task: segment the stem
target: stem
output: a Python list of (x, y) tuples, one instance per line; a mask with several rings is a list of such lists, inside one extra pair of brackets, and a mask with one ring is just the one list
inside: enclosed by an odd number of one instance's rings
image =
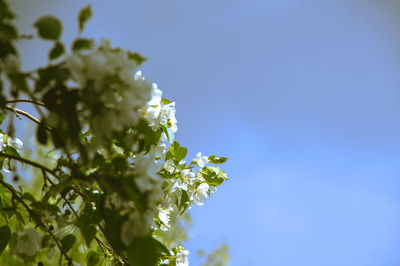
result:
[(47, 106), (43, 103), (42, 102), (30, 99), (14, 99), (6, 101), (6, 103), (12, 103), (25, 102), (34, 104), (39, 105), (45, 107)]
[[(30, 114), (24, 111), (11, 106), (6, 105), (5, 108), (12, 111), (18, 116), (17, 114), (20, 114), (28, 118), (34, 122), (38, 124), (42, 123), (36, 118)], [(50, 131), (52, 129), (48, 126), (45, 126), (46, 130)]]
[(38, 163), (25, 158), (14, 155), (3, 153), (5, 152), (0, 152), (0, 156), (6, 157), (7, 158), (12, 159), (29, 164), (30, 165), (41, 169), (55, 176), (55, 175), (54, 171)]
[(36, 220), (36, 224), (41, 226), (46, 229), (47, 233), (52, 237), (59, 249), (62, 255), (67, 259), (68, 263), (68, 265), (72, 265), (72, 259), (64, 252), (60, 243), (56, 236), (48, 229), (46, 225), (43, 224), (43, 223), (29, 207), (21, 198), (9, 184), (0, 179), (0, 183), (13, 194), (14, 197), (17, 198), (28, 212), (31, 217), (35, 220)]

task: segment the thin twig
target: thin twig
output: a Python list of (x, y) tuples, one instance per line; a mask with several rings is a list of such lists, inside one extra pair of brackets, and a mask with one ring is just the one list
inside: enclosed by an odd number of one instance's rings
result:
[(14, 99), (6, 101), (6, 103), (12, 103), (25, 102), (34, 104), (39, 105), (45, 107), (47, 106), (42, 102), (36, 100), (28, 99)]
[[(34, 122), (38, 124), (42, 123), (37, 119), (37, 118), (30, 114), (24, 111), (14, 107), (6, 105), (5, 108), (12, 111), (17, 115), (18, 114), (20, 114), (28, 118)], [(48, 125), (45, 126), (46, 130), (51, 131), (51, 129)]]
[(18, 161), (23, 162), (30, 165), (41, 169), (57, 177), (54, 172), (54, 171), (50, 169), (45, 166), (41, 165), (41, 164), (30, 160), (25, 158), (14, 155), (9, 154), (2, 152), (0, 152), (0, 156), (7, 157), (5, 158), (13, 159)]

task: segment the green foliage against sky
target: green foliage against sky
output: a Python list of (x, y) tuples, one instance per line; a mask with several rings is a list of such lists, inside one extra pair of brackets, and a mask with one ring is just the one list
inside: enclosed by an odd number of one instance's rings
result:
[[(200, 153), (193, 159), (186, 160), (187, 149), (174, 140), (174, 133), (178, 130), (175, 115), (175, 103), (162, 97), (162, 91), (154, 84), (145, 79), (138, 68), (146, 59), (140, 54), (111, 46), (110, 40), (97, 41), (79, 36), (68, 46), (60, 41), (63, 30), (62, 21), (51, 15), (40, 17), (33, 24), (39, 38), (53, 44), (48, 54), (49, 64), (29, 71), (22, 71), (19, 65), (19, 54), (15, 44), (21, 39), (32, 37), (19, 34), (13, 23), (15, 16), (4, 1), (0, 0), (0, 119), (2, 123), (0, 134), (0, 233), (0, 265), (38, 264), (85, 265), (188, 265), (188, 251), (181, 245), (186, 238), (182, 221), (191, 205), (199, 205), (227, 179), (226, 173), (216, 166), (206, 166), (210, 163), (216, 165), (224, 163), (228, 158), (213, 156), (204, 156)], [(20, 140), (21, 136), (15, 136), (15, 120), (22, 117), (36, 125), (36, 135), (29, 137), (34, 146), (28, 151)], [(85, 24), (92, 15), (91, 6), (86, 6), (78, 15), (78, 26), (80, 34), (84, 31)], [(17, 107), (19, 103), (31, 104), (36, 110), (33, 115)]]

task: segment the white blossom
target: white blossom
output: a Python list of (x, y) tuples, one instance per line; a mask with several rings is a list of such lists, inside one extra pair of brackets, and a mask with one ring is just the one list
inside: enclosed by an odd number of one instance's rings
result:
[[(87, 95), (94, 95), (94, 98), (89, 97), (83, 98), (87, 108), (91, 107), (94, 101), (102, 103), (102, 107), (94, 112), (82, 113), (82, 120), (91, 122), (90, 123), (93, 134), (97, 137), (96, 141), (101, 143), (103, 139), (111, 137), (112, 133), (121, 131), (127, 126), (134, 125), (138, 122), (142, 114), (141, 110), (151, 98), (152, 88), (151, 83), (142, 78), (135, 78), (137, 65), (136, 61), (131, 58), (127, 50), (111, 48), (109, 41), (103, 39), (101, 44), (97, 47), (85, 52), (74, 52), (70, 55), (66, 57), (66, 65), (70, 72), (73, 79), (81, 88), (86, 90)], [(100, 145), (93, 145), (96, 147)]]
[(173, 185), (171, 189), (171, 192), (173, 192), (177, 190), (178, 189), (187, 191), (188, 190), (188, 186), (187, 183), (186, 183), (179, 178), (175, 179), (177, 180), (172, 179), (173, 181)]
[(172, 174), (175, 170), (174, 162), (172, 160), (168, 160), (166, 161), (165, 161), (164, 165), (164, 169), (168, 172)]
[(39, 251), (40, 247), (41, 235), (33, 228), (29, 228), (24, 231), (25, 232), (19, 233), (18, 232), (17, 240), (15, 248), (16, 252), (19, 253), (24, 254), (28, 256), (33, 256)]
[(188, 266), (189, 264), (189, 262), (188, 257), (190, 252), (182, 247), (180, 247), (180, 249), (178, 253), (176, 255), (176, 265), (179, 266)]
[(170, 223), (169, 225), (171, 212), (174, 209), (170, 208), (167, 208), (159, 207), (159, 210), (158, 217), (162, 223), (160, 229), (164, 231), (168, 230), (170, 227)]
[(158, 89), (157, 84), (153, 83), (152, 86), (153, 90), (152, 92), (152, 96), (150, 100), (147, 104), (147, 108), (145, 110), (144, 115), (148, 122), (150, 127), (151, 126), (153, 130), (157, 130), (161, 124), (171, 129), (172, 133), (175, 133), (177, 130), (177, 124), (176, 126), (177, 121), (175, 117), (176, 110), (175, 109), (175, 103), (171, 102), (165, 105), (162, 100), (162, 90)]
[(196, 157), (197, 158), (193, 159), (200, 167), (204, 167), (209, 161), (207, 156), (202, 156), (202, 154), (200, 151), (196, 156)]
[(16, 138), (12, 138), (10, 137), (6, 134), (0, 132), (0, 150), (5, 150), (7, 146), (10, 146), (14, 148), (18, 151), (22, 149), (23, 143), (20, 139)]
[(208, 194), (207, 193), (209, 189), (209, 185), (206, 183), (201, 183), (195, 190), (192, 195), (191, 198), (192, 201), (198, 205), (201, 206), (203, 205), (203, 201), (207, 198)]
[(182, 175), (184, 179), (187, 184), (192, 186), (197, 180), (196, 175), (197, 174), (193, 172), (188, 169), (186, 169), (182, 171)]

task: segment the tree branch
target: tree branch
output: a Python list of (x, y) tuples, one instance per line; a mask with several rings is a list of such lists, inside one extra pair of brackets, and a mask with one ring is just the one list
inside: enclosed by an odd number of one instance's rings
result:
[(18, 161), (23, 162), (30, 165), (41, 169), (57, 177), (54, 172), (54, 171), (38, 163), (25, 158), (14, 155), (9, 154), (2, 152), (0, 152), (0, 156), (7, 157), (5, 158), (13, 159)]
[[(24, 111), (11, 106), (6, 105), (5, 108), (12, 111), (17, 115), (18, 114), (22, 115), (28, 118), (34, 122), (38, 124), (42, 123), (39, 120), (30, 114)], [(45, 126), (46, 130), (51, 131), (51, 129), (48, 125)]]
[(25, 102), (34, 104), (39, 105), (45, 107), (47, 106), (42, 102), (30, 99), (13, 99), (11, 100), (6, 101), (6, 103), (12, 103)]

